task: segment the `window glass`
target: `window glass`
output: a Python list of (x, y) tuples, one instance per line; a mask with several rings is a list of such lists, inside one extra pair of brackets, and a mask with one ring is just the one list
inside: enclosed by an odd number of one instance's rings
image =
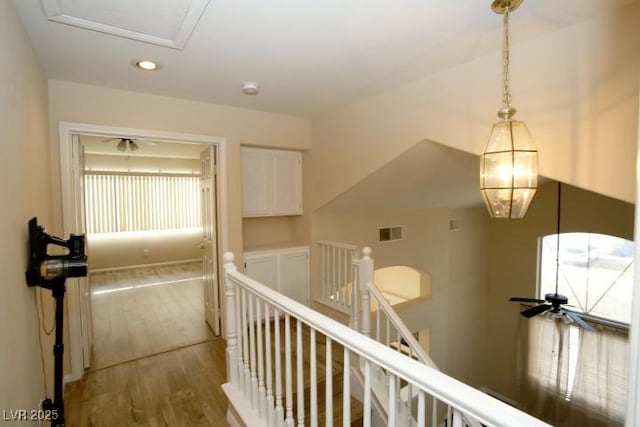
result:
[[(635, 248), (634, 242), (613, 236), (590, 233), (560, 233), (557, 277), (558, 285), (558, 293), (568, 297), (570, 309), (592, 317), (596, 320), (599, 318), (627, 324), (630, 322)], [(556, 292), (556, 259), (558, 235), (554, 234), (543, 237), (541, 246), (540, 267), (540, 298), (544, 299), (544, 294)]]

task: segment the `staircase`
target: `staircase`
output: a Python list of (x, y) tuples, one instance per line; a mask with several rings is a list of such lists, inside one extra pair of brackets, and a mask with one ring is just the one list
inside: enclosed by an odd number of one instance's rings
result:
[[(353, 425), (426, 426), (438, 427), (445, 424), (457, 427), (468, 425), (540, 427), (546, 424), (440, 372), (430, 364), (428, 356), (413, 348), (415, 339), (392, 315), (375, 321), (386, 328), (376, 326), (372, 335), (369, 303), (371, 296), (377, 298), (372, 282), (373, 262), (367, 252), (360, 260), (353, 261), (354, 272), (351, 292), (344, 292), (352, 312), (351, 327), (346, 326), (307, 307), (238, 272), (231, 253), (225, 254), (225, 315), (227, 382), (222, 387), (228, 399), (227, 423), (232, 426), (268, 427)], [(387, 338), (375, 340), (368, 335)]]
[[(313, 362), (311, 358), (311, 329), (303, 323), (301, 327), (302, 341), (302, 358), (304, 409), (304, 424), (308, 426), (313, 424), (311, 418), (311, 396), (312, 390), (311, 381), (312, 362), (316, 368), (315, 392), (317, 397), (317, 410), (316, 421), (317, 425), (326, 425), (327, 404), (327, 384), (330, 384), (329, 388), (331, 400), (333, 425), (338, 426), (343, 425), (343, 415), (344, 395), (342, 388), (331, 386), (335, 384), (343, 384), (344, 366), (342, 358), (344, 351), (344, 347), (338, 343), (332, 343), (330, 351), (331, 368), (329, 381), (327, 378), (326, 360), (327, 361), (326, 337), (320, 334), (313, 334), (315, 343), (314, 347), (315, 351)], [(362, 426), (363, 404), (355, 398), (349, 395), (349, 401), (351, 418), (349, 426)], [(296, 380), (293, 385), (293, 391), (292, 401), (296, 402), (293, 407), (293, 412), (298, 413), (298, 396)], [(290, 336), (296, 336), (298, 326), (297, 322), (291, 322), (290, 327)], [(285, 321), (280, 319), (279, 326), (280, 330), (279, 337), (285, 336)], [(284, 347), (280, 345), (282, 369), (286, 369), (284, 363), (285, 358)], [(297, 348), (292, 348), (292, 360), (297, 360), (298, 355)], [(275, 335), (271, 335), (271, 348), (276, 348)], [(269, 320), (273, 326), (274, 320)], [(272, 373), (275, 375), (275, 366)]]

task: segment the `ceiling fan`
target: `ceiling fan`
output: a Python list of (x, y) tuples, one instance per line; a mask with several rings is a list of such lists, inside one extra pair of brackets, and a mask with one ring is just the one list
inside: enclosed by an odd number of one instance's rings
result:
[(134, 138), (118, 137), (110, 138), (101, 141), (104, 142), (108, 142), (112, 141), (119, 140), (119, 142), (116, 147), (118, 151), (125, 152), (127, 151), (132, 152), (139, 150), (140, 146), (139, 144), (145, 144), (150, 146), (154, 146), (158, 145), (155, 142), (146, 140), (139, 140)]
[(593, 327), (586, 323), (578, 313), (564, 307), (568, 304), (568, 298), (558, 293), (558, 288), (560, 264), (559, 256), (560, 250), (560, 232), (561, 204), (561, 182), (558, 181), (557, 222), (556, 257), (555, 292), (545, 294), (544, 299), (520, 297), (514, 297), (510, 298), (511, 302), (535, 303), (535, 306), (528, 308), (521, 312), (524, 317), (531, 318), (537, 315), (547, 312), (547, 314), (554, 318), (563, 318), (575, 323), (582, 328), (591, 332), (595, 331)]

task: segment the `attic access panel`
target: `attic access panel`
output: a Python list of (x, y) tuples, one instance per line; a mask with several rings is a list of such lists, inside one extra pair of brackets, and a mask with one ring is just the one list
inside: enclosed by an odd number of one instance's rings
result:
[(89, 2), (85, 0), (41, 0), (44, 12), (49, 20), (99, 32), (177, 49), (183, 49), (208, 4), (210, 0), (183, 0), (173, 1), (143, 0), (96, 0)]

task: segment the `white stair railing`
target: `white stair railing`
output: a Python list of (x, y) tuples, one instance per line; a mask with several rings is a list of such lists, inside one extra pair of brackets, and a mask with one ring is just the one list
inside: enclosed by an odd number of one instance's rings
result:
[(352, 272), (352, 260), (355, 256), (357, 251), (357, 247), (352, 245), (327, 241), (319, 241), (318, 244), (320, 250), (321, 270), (321, 302), (348, 315), (351, 311), (354, 300), (355, 302)]
[[(435, 416), (428, 420), (426, 407), (430, 400), (433, 408), (442, 403), (450, 409), (453, 426), (462, 426), (464, 417), (476, 419), (488, 426), (542, 427), (547, 424), (454, 379), (424, 364), (401, 355), (390, 348), (277, 292), (237, 271), (232, 253), (226, 253), (224, 257), (227, 382), (222, 387), (229, 401), (228, 420), (231, 425), (258, 426), (305, 426), (304, 383), (310, 384), (309, 425), (317, 426), (320, 404), (317, 387), (318, 369), (316, 363), (309, 363), (309, 371), (306, 376), (302, 368), (305, 356), (301, 332), (303, 328), (310, 330), (309, 353), (315, 358), (316, 334), (323, 335), (326, 349), (326, 380), (324, 409), (327, 413), (326, 426), (333, 426), (332, 408), (334, 387), (342, 387), (345, 403), (342, 410), (343, 426), (351, 426), (349, 364), (352, 357), (359, 357), (363, 366), (365, 388), (363, 426), (370, 427), (372, 422), (372, 394), (375, 372), (385, 372), (388, 379), (387, 422), (389, 426), (405, 425), (398, 417), (396, 394), (400, 383), (410, 384), (416, 391), (417, 410), (416, 425), (437, 427), (439, 423)], [(332, 384), (333, 354), (331, 350), (333, 342), (344, 347), (342, 360), (344, 368), (342, 384)], [(279, 330), (284, 319), (284, 346)], [(297, 401), (294, 407), (293, 396), (295, 383)], [(295, 342), (291, 336), (291, 330), (295, 330)], [(294, 357), (296, 369), (292, 369)], [(284, 367), (280, 358), (284, 357)]]
[[(354, 309), (351, 313), (352, 319), (351, 323), (357, 325), (362, 333), (387, 346), (392, 348), (437, 370), (438, 368), (422, 347), (375, 284), (373, 279), (374, 269), (374, 263), (371, 257), (372, 250), (368, 247), (362, 249), (362, 257), (358, 259), (353, 258), (354, 275), (360, 294), (360, 304), (353, 304)], [(371, 304), (377, 305), (372, 318)]]
[[(352, 260), (357, 286), (360, 291), (360, 304), (354, 304), (354, 309), (351, 314), (351, 324), (359, 325), (361, 333), (371, 337), (376, 341), (404, 355), (414, 359), (438, 371), (439, 369), (384, 296), (382, 292), (374, 283), (374, 262), (371, 256), (372, 251), (368, 246), (362, 249), (362, 258)], [(395, 383), (394, 395), (398, 403), (397, 410), (401, 412), (408, 418), (415, 418), (417, 408), (413, 405), (416, 398), (416, 391), (411, 383), (401, 388), (399, 384)], [(472, 419), (465, 418), (463, 423), (471, 427), (477, 427), (481, 425)], [(387, 390), (382, 390), (378, 387), (378, 394), (385, 394)], [(437, 408), (433, 407), (432, 412), (434, 417), (437, 413)]]

